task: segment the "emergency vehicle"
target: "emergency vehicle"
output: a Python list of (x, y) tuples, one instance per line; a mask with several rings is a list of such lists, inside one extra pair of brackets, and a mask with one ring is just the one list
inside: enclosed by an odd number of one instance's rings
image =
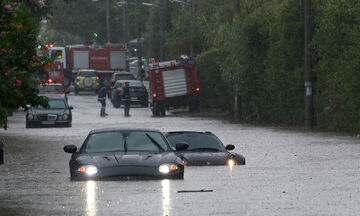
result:
[(165, 110), (189, 107), (189, 112), (196, 112), (200, 111), (200, 90), (195, 63), (189, 60), (186, 56), (182, 56), (180, 59), (162, 62), (155, 62), (151, 59), (152, 66), (150, 73), (150, 103), (152, 110), (153, 116), (165, 115)]
[(64, 85), (69, 86), (73, 82), (76, 75), (80, 69), (91, 69), (95, 70), (99, 75), (101, 81), (104, 82), (109, 80), (112, 74), (116, 71), (126, 70), (126, 52), (127, 50), (125, 44), (113, 44), (109, 43), (102, 47), (97, 46), (77, 45), (70, 45), (63, 47), (58, 47), (48, 46), (49, 54), (50, 58), (54, 61), (63, 63), (64, 71)]

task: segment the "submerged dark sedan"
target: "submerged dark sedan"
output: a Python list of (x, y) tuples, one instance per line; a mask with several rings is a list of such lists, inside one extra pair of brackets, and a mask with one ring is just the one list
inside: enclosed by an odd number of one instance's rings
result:
[(72, 127), (72, 111), (73, 107), (68, 105), (67, 101), (62, 95), (57, 97), (48, 97), (49, 109), (41, 106), (32, 107), (28, 107), (26, 114), (26, 128), (38, 126), (59, 126)]
[[(160, 131), (144, 129), (100, 129), (91, 131), (78, 151), (76, 145), (68, 145), (64, 147), (64, 151), (72, 154), (69, 164), (71, 180), (101, 179), (126, 178), (132, 177), (170, 179), (183, 179), (184, 173), (184, 167), (183, 162), (174, 151)], [(184, 146), (178, 146), (178, 149), (184, 148)]]
[(228, 151), (235, 149), (235, 146), (231, 144), (224, 146), (217, 136), (210, 132), (179, 131), (172, 132), (168, 132), (165, 134), (171, 145), (175, 147), (180, 144), (183, 145), (188, 145), (188, 149), (178, 152), (179, 156), (184, 160), (185, 165), (204, 166), (209, 165), (245, 165), (245, 159), (242, 155)]

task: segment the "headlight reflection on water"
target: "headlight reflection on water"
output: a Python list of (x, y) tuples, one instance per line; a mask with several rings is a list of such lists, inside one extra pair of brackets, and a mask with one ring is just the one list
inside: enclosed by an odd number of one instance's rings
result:
[(171, 215), (170, 214), (170, 207), (171, 209), (170, 202), (170, 180), (168, 179), (163, 179), (165, 180), (161, 180), (162, 192), (162, 202), (163, 216)]
[(96, 182), (94, 181), (87, 181), (86, 184), (86, 216), (96, 216), (97, 214), (96, 196)]

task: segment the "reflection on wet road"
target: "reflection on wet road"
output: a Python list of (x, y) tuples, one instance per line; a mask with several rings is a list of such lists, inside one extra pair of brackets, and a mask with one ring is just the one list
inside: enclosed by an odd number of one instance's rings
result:
[[(360, 210), (360, 174), (359, 170), (360, 140), (355, 137), (336, 134), (299, 131), (288, 129), (259, 127), (231, 123), (218, 119), (184, 113), (170, 114), (165, 117), (152, 117), (149, 108), (131, 108), (131, 117), (127, 118), (123, 116), (123, 109), (114, 109), (108, 101), (107, 107), (108, 117), (104, 118), (99, 117), (100, 107), (95, 95), (69, 95), (69, 103), (74, 106), (73, 115), (74, 120), (72, 128), (43, 128), (25, 129), (24, 111), (15, 112), (9, 120), (9, 131), (0, 130), (0, 138), (5, 144), (5, 164), (0, 166), (0, 215), (85, 215), (89, 216), (108, 215), (230, 215), (300, 215), (357, 215)], [(181, 130), (213, 131), (225, 144), (233, 144), (237, 148), (233, 151), (244, 155), (248, 163), (244, 166), (186, 167), (184, 180), (152, 180), (94, 181), (70, 182), (68, 164), (70, 155), (63, 152), (62, 147), (68, 144), (74, 144), (79, 147), (90, 129), (109, 127), (130, 127), (154, 128), (164, 131)], [(204, 190), (210, 192), (177, 193), (186, 190), (195, 191)]]

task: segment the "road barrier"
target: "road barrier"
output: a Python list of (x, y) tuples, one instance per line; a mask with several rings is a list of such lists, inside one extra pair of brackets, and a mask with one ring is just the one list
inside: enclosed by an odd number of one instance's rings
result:
[(4, 155), (3, 144), (0, 140), (0, 164), (3, 164), (4, 162)]

